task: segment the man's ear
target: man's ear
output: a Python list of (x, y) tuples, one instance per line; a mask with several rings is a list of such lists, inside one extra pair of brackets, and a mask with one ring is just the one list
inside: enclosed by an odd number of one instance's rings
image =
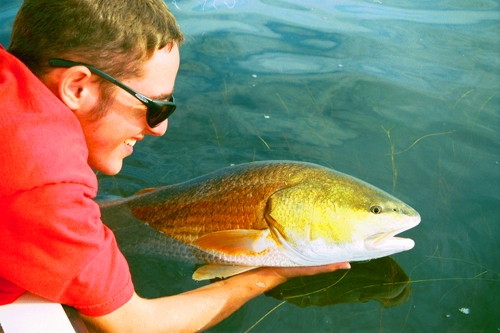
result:
[(99, 83), (92, 79), (91, 71), (86, 66), (74, 66), (64, 70), (60, 75), (57, 88), (60, 98), (66, 106), (73, 111), (84, 110), (93, 107), (97, 101), (100, 93), (99, 88)]

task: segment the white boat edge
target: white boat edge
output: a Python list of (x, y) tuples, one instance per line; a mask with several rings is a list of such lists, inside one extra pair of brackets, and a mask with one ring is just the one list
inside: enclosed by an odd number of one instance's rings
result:
[(56, 333), (80, 333), (75, 331), (71, 322), (61, 304), (52, 302), (41, 297), (30, 293), (25, 293), (13, 303), (0, 306), (0, 333), (45, 333), (49, 332)]

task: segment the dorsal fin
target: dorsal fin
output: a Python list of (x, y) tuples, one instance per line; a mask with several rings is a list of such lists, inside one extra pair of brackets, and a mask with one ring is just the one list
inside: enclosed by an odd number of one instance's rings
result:
[(135, 193), (135, 195), (138, 195), (148, 193), (153, 191), (157, 189), (157, 188), (152, 187), (150, 188), (146, 188), (142, 189)]

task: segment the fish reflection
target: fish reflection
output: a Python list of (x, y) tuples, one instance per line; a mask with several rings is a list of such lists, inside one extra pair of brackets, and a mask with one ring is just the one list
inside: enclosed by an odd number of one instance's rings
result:
[(394, 259), (387, 257), (364, 262), (351, 263), (351, 269), (347, 271), (337, 271), (330, 273), (292, 279), (266, 293), (266, 295), (303, 307), (312, 306), (325, 306), (346, 303), (367, 302), (371, 300), (379, 302), (385, 308), (402, 305), (409, 300), (412, 291), (409, 277)]

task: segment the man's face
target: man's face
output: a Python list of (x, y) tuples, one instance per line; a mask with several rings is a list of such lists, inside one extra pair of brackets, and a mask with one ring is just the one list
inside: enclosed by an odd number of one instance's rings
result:
[[(146, 120), (146, 107), (141, 102), (125, 91), (117, 87), (111, 98), (104, 116), (95, 122), (89, 115), (77, 115), (83, 130), (89, 152), (88, 163), (94, 169), (109, 175), (114, 175), (121, 170), (124, 158), (132, 154), (134, 144), (143, 139), (146, 134), (160, 136), (167, 131), (168, 119), (154, 128), (149, 127)], [(122, 81), (128, 86), (144, 95), (153, 99), (168, 99), (173, 93), (175, 79), (179, 66), (179, 51), (176, 44), (170, 49), (166, 47), (155, 52), (151, 59), (145, 65), (143, 77)]]

